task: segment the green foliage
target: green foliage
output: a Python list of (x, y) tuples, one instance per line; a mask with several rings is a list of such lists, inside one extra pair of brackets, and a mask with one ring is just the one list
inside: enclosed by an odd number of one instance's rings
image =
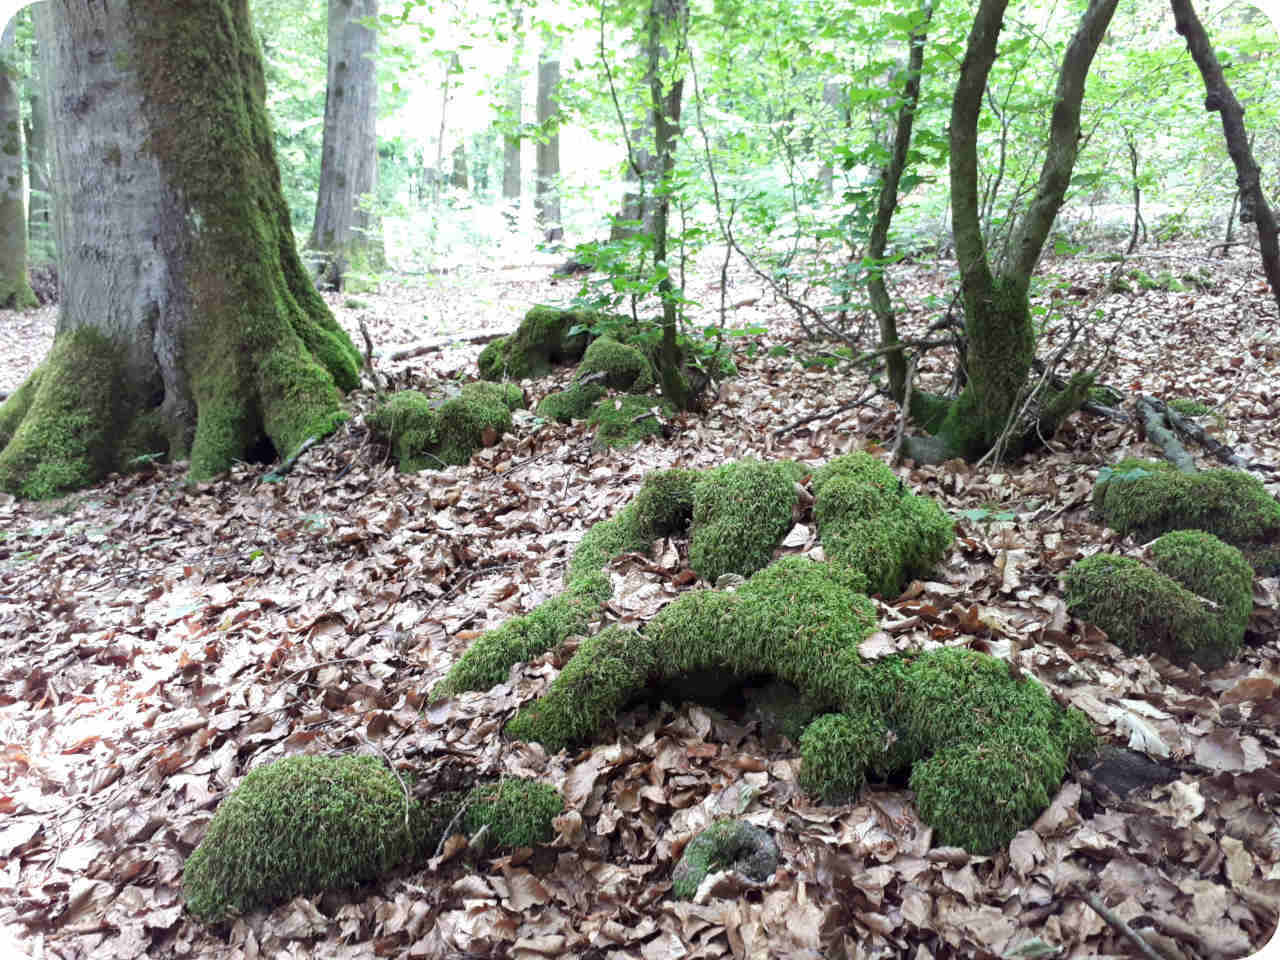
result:
[(219, 806), (200, 845), (188, 858), (183, 873), (184, 898), (191, 914), (209, 923), (299, 895), (354, 886), (374, 879), (419, 852), (427, 828), (420, 806), (406, 795), (397, 777), (377, 758), (366, 756), (340, 758), (296, 756), (254, 769)]
[(1182, 530), (1165, 534), (1151, 545), (1156, 569), (1150, 569), (1134, 558), (1101, 553), (1074, 564), (1063, 578), (1068, 609), (1104, 629), (1113, 643), (1132, 654), (1158, 653), (1174, 663), (1193, 661), (1205, 669), (1214, 669), (1237, 655), (1252, 608), (1253, 572), (1239, 551), (1204, 531)]
[(1208, 415), (1214, 413), (1214, 407), (1192, 398), (1178, 397), (1168, 401), (1168, 407), (1178, 413), (1188, 416), (1195, 417)]
[(479, 785), (471, 791), (466, 800), (463, 823), (468, 833), (473, 835), (483, 828), (487, 828), (486, 838), (490, 846), (529, 847), (548, 842), (554, 837), (552, 820), (563, 812), (564, 804), (559, 792), (550, 785), (522, 778), (504, 778), (495, 783)]

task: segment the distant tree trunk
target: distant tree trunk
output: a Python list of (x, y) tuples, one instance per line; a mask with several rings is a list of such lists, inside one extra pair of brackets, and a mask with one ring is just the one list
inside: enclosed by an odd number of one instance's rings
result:
[[(877, 211), (868, 240), (867, 254), (868, 270), (868, 294), (879, 325), (881, 347), (887, 347), (899, 342), (896, 319), (884, 277), (888, 234), (898, 202), (898, 190), (902, 175), (906, 170), (915, 114), (919, 100), (926, 34), (933, 12), (932, 0), (926, 0), (922, 13), (922, 20), (911, 33), (906, 82), (898, 104), (895, 136), (889, 161), (881, 172)], [(904, 403), (907, 363), (904, 353), (899, 350), (886, 354), (886, 360), (891, 394), (898, 403)]]
[(440, 121), (435, 162), (428, 175), (431, 186), (432, 206), (438, 205), (440, 188), (445, 178), (444, 169), (444, 147), (447, 129), (447, 116), (452, 90), (452, 79), (454, 75), (461, 74), (462, 70), (458, 53), (454, 51), (446, 68), (441, 91), (441, 100)]
[(13, 56), (17, 18), (11, 18), (0, 39), (0, 308), (25, 308), (35, 306), (37, 302), (30, 284), (27, 257), (27, 224), (24, 200), (23, 129), (21, 114), (21, 100)]
[[(822, 103), (833, 112), (843, 125), (847, 126), (850, 118), (847, 103), (848, 98), (843, 83), (829, 82), (824, 83), (822, 95)], [(818, 177), (822, 190), (823, 197), (831, 198), (834, 193), (834, 166), (829, 159), (824, 161), (819, 170)]]
[(524, 8), (517, 6), (513, 10), (516, 36), (511, 59), (505, 76), (506, 106), (503, 159), (503, 198), (518, 211), (521, 195), (521, 157), (523, 112), (523, 86), (521, 74), (524, 40), (521, 30)]
[(172, 0), (48, 0), (51, 13), (39, 39), (49, 58), (62, 295), (51, 353), (0, 409), (0, 489), (26, 497), (49, 497), (96, 482), (140, 455), (158, 453), (189, 462), (191, 479), (207, 479), (238, 461), (290, 456), (310, 437), (324, 437), (345, 419), (339, 392), (358, 386), (361, 356), (317, 293), (297, 253), (266, 114), (264, 69), (246, 0), (209, 0), (176, 5)]
[(362, 19), (377, 16), (378, 0), (328, 0), (328, 77), (320, 181), (315, 218), (307, 248), (320, 259), (319, 282), (338, 290), (346, 286), (349, 272), (380, 268), (385, 256), (376, 221), (362, 199), (376, 191), (377, 165), (377, 141), (376, 134), (377, 90), (376, 70), (377, 34), (360, 23)]
[[(32, 68), (27, 85), (28, 121), (25, 129), (26, 135), (29, 197), (27, 218), (28, 228), (29, 257), (37, 262), (51, 260), (57, 256), (52, 230), (51, 158), (49, 148), (48, 107), (48, 72), (44, 62), (47, 56), (37, 40), (32, 60)], [(48, 3), (40, 2), (29, 8), (33, 21), (48, 16)]]
[(1253, 155), (1248, 134), (1244, 124), (1244, 111), (1227, 82), (1210, 44), (1205, 30), (1189, 0), (1171, 0), (1177, 32), (1186, 39), (1187, 47), (1201, 74), (1206, 91), (1204, 104), (1206, 111), (1220, 113), (1228, 152), (1236, 169), (1240, 203), (1239, 217), (1241, 223), (1257, 223), (1262, 264), (1274, 298), (1280, 308), (1280, 234), (1275, 213), (1268, 204), (1262, 187), (1260, 169)]
[(650, 116), (646, 116), (646, 122), (637, 126), (631, 133), (632, 147), (624, 172), (624, 178), (628, 185), (624, 194), (620, 211), (611, 229), (611, 242), (640, 234), (653, 234), (653, 198), (651, 194), (651, 181), (655, 174), (657, 159), (644, 144), (653, 142), (655, 136)]
[(559, 187), (560, 162), (558, 134), (560, 115), (557, 93), (560, 80), (559, 39), (551, 38), (544, 47), (539, 58), (536, 109), (536, 119), (539, 129), (539, 137), (536, 150), (536, 181), (535, 208), (539, 225), (547, 242), (561, 240), (562, 234)]
[(967, 339), (966, 371), (969, 379), (962, 393), (951, 403), (936, 433), (941, 457), (978, 458), (999, 444), (1006, 456), (1015, 456), (1055, 433), (1058, 423), (1082, 402), (1089, 378), (1075, 377), (1066, 391), (1030, 403), (1027, 420), (1012, 421), (1028, 399), (1025, 391), (1035, 351), (1035, 337), (1029, 305), (1029, 283), (1067, 189), (1078, 151), (1081, 106), (1088, 70), (1119, 0), (1091, 0), (1066, 50), (1059, 71), (1045, 156), (1035, 194), (1018, 220), (1011, 237), (1008, 258), (995, 273), (990, 265), (978, 209), (978, 122), (1008, 0), (981, 0), (974, 18), (953, 99), (950, 128), (950, 185), (956, 252), (961, 278)]
[(467, 152), (465, 142), (460, 141), (455, 147), (452, 154), (452, 171), (450, 179), (451, 186), (462, 191), (467, 191), (469, 187)]

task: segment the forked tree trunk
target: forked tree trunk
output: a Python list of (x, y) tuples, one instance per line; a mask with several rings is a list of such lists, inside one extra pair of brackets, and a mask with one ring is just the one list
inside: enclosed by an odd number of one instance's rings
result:
[(42, 497), (89, 485), (141, 455), (158, 453), (189, 460), (192, 479), (207, 479), (236, 461), (292, 455), (309, 437), (327, 435), (344, 419), (339, 390), (357, 386), (361, 357), (317, 293), (296, 251), (265, 110), (262, 60), (245, 0), (113, 0), (107, 4), (49, 0), (51, 17), (40, 39), (51, 60), (62, 292), (54, 345), (42, 364), (0, 409), (0, 488), (22, 496)]
[(994, 274), (988, 259), (978, 208), (978, 123), (989, 73), (992, 67), (1007, 0), (981, 0), (970, 32), (953, 101), (950, 129), (951, 199), (957, 260), (960, 268), (968, 347), (966, 361), (967, 385), (949, 408), (937, 434), (944, 455), (977, 458), (1002, 441), (1005, 454), (1014, 456), (1054, 433), (1059, 422), (1080, 404), (1088, 385), (1085, 378), (1075, 378), (1067, 391), (1032, 403), (1026, 421), (1012, 419), (1021, 410), (1036, 345), (1028, 297), (1031, 278), (1068, 186), (1078, 151), (1081, 107), (1089, 68), (1119, 0), (1091, 0), (1066, 50), (1059, 71), (1046, 153), (1035, 194), (1014, 228), (1007, 262)]
[(1186, 39), (1187, 46), (1202, 76), (1206, 91), (1205, 110), (1220, 112), (1228, 152), (1236, 169), (1240, 204), (1240, 223), (1257, 223), (1262, 264), (1274, 298), (1280, 308), (1280, 238), (1275, 211), (1271, 208), (1262, 189), (1260, 169), (1253, 155), (1250, 140), (1244, 124), (1244, 111), (1227, 82), (1203, 26), (1189, 0), (1171, 0), (1177, 32)]
[(0, 308), (28, 308), (36, 305), (28, 274), (27, 249), (27, 224), (24, 199), (23, 132), (18, 75), (13, 59), (17, 17), (11, 19), (0, 37)]
[(543, 49), (539, 61), (536, 107), (536, 118), (539, 129), (539, 136), (536, 152), (536, 183), (535, 206), (538, 223), (543, 232), (544, 240), (551, 242), (562, 238), (559, 185), (560, 165), (559, 140), (558, 132), (560, 115), (557, 93), (560, 80), (560, 64), (558, 59), (559, 41), (552, 37)]
[(364, 199), (376, 190), (377, 174), (376, 114), (377, 110), (376, 33), (359, 21), (377, 16), (378, 0), (328, 0), (328, 70), (321, 168), (315, 218), (307, 249), (317, 258), (321, 283), (342, 290), (350, 272), (381, 268), (384, 256), (376, 221)]

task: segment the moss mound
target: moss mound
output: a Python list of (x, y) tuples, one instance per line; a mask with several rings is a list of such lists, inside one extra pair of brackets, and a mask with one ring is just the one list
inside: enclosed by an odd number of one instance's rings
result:
[(888, 597), (896, 596), (911, 578), (929, 571), (944, 557), (954, 541), (953, 522), (934, 500), (913, 494), (888, 466), (866, 453), (859, 452), (835, 458), (814, 475), (815, 515), (827, 559), (850, 568), (861, 582), (860, 590)]
[(677, 898), (690, 900), (696, 893), (699, 885), (709, 873), (727, 870), (735, 870), (757, 881), (764, 881), (776, 870), (780, 857), (777, 845), (769, 831), (744, 821), (734, 820), (723, 820), (712, 823), (687, 844), (680, 860), (673, 872), (672, 893)]
[(515, 333), (492, 342), (483, 349), (478, 360), (479, 375), (486, 380), (516, 380), (546, 375), (554, 364), (578, 362), (588, 345), (590, 327), (603, 322), (617, 323), (621, 320), (594, 311), (559, 308), (540, 305), (529, 309)]
[(221, 803), (200, 846), (188, 857), (183, 874), (184, 897), (191, 913), (207, 923), (298, 895), (352, 886), (372, 880), (419, 851), (425, 832), (421, 807), (409, 800), (409, 825), (406, 829), (406, 798), (398, 778), (376, 758), (366, 756), (333, 758), (297, 756), (257, 768)]
[(793, 508), (797, 499), (796, 485), (808, 470), (793, 461), (766, 462), (746, 460), (713, 468), (702, 475), (694, 486), (690, 551), (690, 567), (711, 584), (726, 572), (748, 576), (769, 563), (775, 549), (792, 525)]
[(864, 782), (868, 770), (883, 766), (886, 747), (890, 740), (890, 733), (881, 716), (871, 713), (852, 715), (834, 713), (821, 716), (807, 726), (800, 737), (802, 764), (799, 781), (802, 788), (828, 803), (843, 803), (853, 798)]
[(586, 349), (578, 368), (577, 379), (581, 380), (596, 373), (603, 374), (605, 384), (609, 389), (639, 394), (649, 391), (655, 383), (652, 366), (643, 351), (635, 347), (608, 336), (602, 336), (591, 343)]
[(566, 423), (576, 419), (586, 419), (606, 394), (606, 389), (597, 383), (576, 383), (564, 390), (549, 394), (540, 401), (535, 412), (540, 416)]
[(1132, 654), (1156, 653), (1177, 664), (1192, 662), (1209, 671), (1237, 656), (1252, 607), (1253, 571), (1239, 550), (1202, 531), (1185, 530), (1168, 533), (1151, 544), (1155, 570), (1132, 558), (1101, 553), (1074, 564), (1063, 578), (1068, 610), (1104, 629), (1113, 643)]
[(599, 402), (587, 419), (589, 424), (596, 429), (594, 443), (595, 447), (610, 447), (629, 446), (662, 433), (663, 417), (669, 418), (675, 415), (675, 408), (668, 402), (658, 397), (631, 395), (622, 395)]
[(417, 391), (398, 391), (369, 415), (366, 422), (372, 431), (390, 445), (401, 472), (412, 472), (430, 467), (467, 464), (475, 450), (483, 444), (485, 430), (494, 430), (498, 436), (512, 429), (511, 410), (523, 407), (522, 392), (515, 385), (476, 382), (463, 385), (458, 395), (444, 400), (433, 399)]
[(527, 847), (548, 842), (554, 837), (552, 820), (564, 811), (563, 801), (558, 791), (549, 785), (522, 778), (505, 778), (497, 782), (477, 786), (468, 795), (462, 819), (467, 833), (473, 835), (483, 828), (487, 828), (486, 839), (489, 846)]
[(1247, 473), (1225, 469), (1206, 470), (1195, 474), (1183, 474), (1165, 462), (1129, 458), (1100, 473), (1094, 491), (1094, 506), (1107, 525), (1123, 534), (1133, 533), (1140, 540), (1149, 540), (1172, 530), (1193, 529), (1205, 531), (1240, 549), (1255, 568), (1264, 573), (1280, 567), (1280, 502), (1267, 493), (1261, 482)]

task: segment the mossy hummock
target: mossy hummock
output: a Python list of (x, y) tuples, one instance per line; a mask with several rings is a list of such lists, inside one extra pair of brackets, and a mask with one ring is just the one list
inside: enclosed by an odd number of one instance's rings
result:
[(577, 362), (582, 357), (590, 339), (589, 329), (605, 320), (607, 316), (594, 311), (558, 308), (541, 305), (529, 309), (515, 333), (492, 342), (482, 350), (478, 362), (480, 376), (487, 380), (517, 380), (546, 375), (554, 364)]
[(596, 428), (594, 444), (597, 448), (630, 446), (662, 433), (664, 418), (669, 419), (675, 415), (675, 408), (663, 398), (628, 394), (601, 400), (587, 418), (590, 426)]
[(1203, 669), (1215, 669), (1237, 656), (1253, 604), (1253, 571), (1239, 550), (1201, 530), (1181, 530), (1166, 534), (1151, 545), (1154, 570), (1134, 558), (1102, 553), (1077, 562), (1065, 573), (1064, 586), (1069, 611), (1103, 628), (1112, 642), (1130, 654), (1158, 654), (1179, 665), (1194, 662)]
[(523, 407), (523, 393), (515, 385), (476, 382), (463, 385), (458, 395), (445, 399), (433, 399), (418, 391), (401, 391), (394, 394), (369, 415), (367, 422), (371, 430), (390, 444), (400, 472), (413, 472), (426, 468), (467, 464), (476, 449), (483, 444), (485, 430), (492, 430), (498, 437), (512, 429), (511, 411)]
[(709, 873), (725, 870), (734, 870), (756, 881), (765, 881), (775, 871), (781, 857), (777, 844), (768, 830), (742, 820), (720, 820), (708, 826), (687, 844), (672, 876), (672, 894), (679, 899), (692, 899), (701, 883)]
[(494, 783), (477, 785), (467, 796), (462, 821), (467, 833), (473, 835), (486, 828), (485, 846), (528, 847), (549, 842), (554, 836), (553, 819), (564, 811), (563, 799), (557, 790), (550, 785), (523, 778), (504, 778)]
[(1226, 469), (1207, 470), (1192, 474), (1181, 473), (1167, 462), (1128, 458), (1100, 472), (1092, 498), (1096, 510), (1109, 527), (1144, 541), (1173, 530), (1190, 529), (1203, 530), (1240, 549), (1252, 566), (1263, 575), (1280, 568), (1280, 501), (1269, 494), (1259, 480), (1247, 473)]
[(340, 758), (295, 756), (262, 766), (249, 773), (218, 808), (199, 847), (188, 857), (182, 877), (187, 908), (201, 920), (211, 922), (299, 895), (355, 886), (372, 880), (418, 853), (427, 835), (421, 806), (407, 796), (396, 775), (377, 758), (366, 756)]

